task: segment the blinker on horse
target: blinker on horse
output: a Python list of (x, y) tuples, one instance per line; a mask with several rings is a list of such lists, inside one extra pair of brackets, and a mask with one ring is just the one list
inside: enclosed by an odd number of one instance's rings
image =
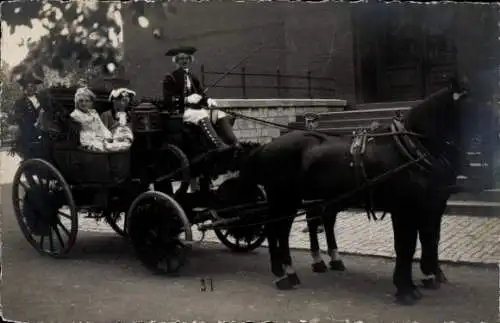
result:
[[(294, 218), (305, 200), (324, 200), (333, 215), (350, 207), (365, 207), (369, 204), (371, 210), (390, 212), (393, 225), (396, 260), (393, 281), (397, 289), (396, 298), (401, 304), (412, 304), (422, 297), (412, 278), (412, 262), (415, 251), (418, 231), (422, 245), (422, 269), (426, 275), (438, 275), (440, 271), (438, 263), (438, 249), (440, 222), (449, 194), (446, 188), (455, 180), (459, 160), (457, 153), (461, 135), (460, 127), (463, 111), (460, 102), (464, 92), (455, 80), (449, 86), (433, 94), (411, 109), (403, 121), (394, 120), (390, 127), (381, 127), (358, 137), (354, 142), (362, 143), (363, 149), (353, 149), (353, 139), (348, 137), (330, 136), (309, 131), (297, 131), (286, 134), (259, 148), (247, 159), (240, 173), (243, 191), (260, 184), (266, 189), (269, 211), (266, 227), (272, 272), (276, 277), (275, 285), (280, 289), (290, 289), (301, 283), (292, 265), (289, 244), (289, 237)], [(334, 217), (324, 213), (323, 220), (330, 251)], [(314, 261), (323, 262), (319, 257)]]

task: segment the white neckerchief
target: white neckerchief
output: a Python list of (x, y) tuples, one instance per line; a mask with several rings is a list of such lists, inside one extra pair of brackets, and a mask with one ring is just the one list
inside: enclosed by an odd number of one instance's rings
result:
[(185, 74), (185, 80), (186, 88), (187, 90), (191, 90), (192, 86), (191, 78), (189, 76), (189, 70), (187, 69), (184, 70)]
[(34, 96), (29, 96), (27, 97), (30, 102), (32, 103), (36, 110), (37, 109), (40, 107), (40, 103), (36, 96), (37, 95), (32, 95)]

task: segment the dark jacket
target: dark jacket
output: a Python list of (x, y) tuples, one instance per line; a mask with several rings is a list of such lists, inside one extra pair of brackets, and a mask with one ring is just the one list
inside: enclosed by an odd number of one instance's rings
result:
[(39, 117), (41, 111), (51, 106), (51, 97), (42, 92), (35, 95), (40, 103), (40, 107), (36, 108), (28, 97), (24, 96), (15, 101), (13, 108), (13, 123), (18, 126), (16, 137), (14, 144), (13, 151), (17, 152), (22, 156), (26, 156), (32, 150), (33, 142), (38, 142), (39, 138), (42, 134), (39, 127), (44, 125), (38, 125)]
[[(166, 110), (178, 110), (182, 113), (185, 108), (185, 95), (184, 91), (185, 81), (185, 71), (180, 68), (175, 70), (171, 73), (165, 76), (163, 83), (163, 97)], [(186, 96), (196, 93), (202, 96), (202, 98), (198, 105), (202, 106), (206, 106), (208, 97), (205, 95), (204, 90), (198, 78), (190, 72), (189, 75), (192, 82), (191, 91)]]
[(15, 101), (13, 108), (13, 120), (18, 127), (18, 136), (24, 140), (22, 141), (28, 140), (27, 141), (35, 139), (39, 136), (39, 130), (35, 125), (37, 121), (40, 112), (43, 107), (43, 103), (40, 96), (36, 95), (40, 105), (37, 109), (28, 98), (29, 97), (24, 96)]

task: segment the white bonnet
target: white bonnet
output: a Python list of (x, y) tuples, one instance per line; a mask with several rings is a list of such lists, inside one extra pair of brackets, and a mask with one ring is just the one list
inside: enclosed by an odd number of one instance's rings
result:
[(136, 92), (132, 90), (125, 88), (119, 88), (111, 91), (108, 100), (111, 101), (119, 97), (122, 95), (131, 95), (132, 97), (136, 96)]
[(93, 100), (97, 99), (96, 98), (96, 96), (89, 88), (85, 87), (82, 87), (77, 89), (74, 96), (74, 100), (75, 104), (81, 99), (84, 98), (89, 98)]

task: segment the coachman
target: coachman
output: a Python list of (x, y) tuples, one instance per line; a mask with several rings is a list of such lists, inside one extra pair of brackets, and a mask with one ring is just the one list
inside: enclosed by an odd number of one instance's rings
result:
[(177, 68), (171, 73), (165, 76), (163, 83), (163, 94), (165, 106), (170, 110), (177, 110), (182, 113), (184, 122), (198, 125), (201, 129), (206, 138), (214, 147), (223, 149), (233, 146), (239, 146), (238, 140), (234, 134), (232, 128), (232, 118), (224, 112), (220, 110), (214, 109), (210, 111), (209, 109), (217, 107), (217, 103), (214, 99), (207, 97), (199, 79), (191, 72), (190, 67), (194, 59), (193, 56), (197, 49), (193, 47), (181, 47), (167, 51), (166, 56), (171, 56), (173, 62)]

